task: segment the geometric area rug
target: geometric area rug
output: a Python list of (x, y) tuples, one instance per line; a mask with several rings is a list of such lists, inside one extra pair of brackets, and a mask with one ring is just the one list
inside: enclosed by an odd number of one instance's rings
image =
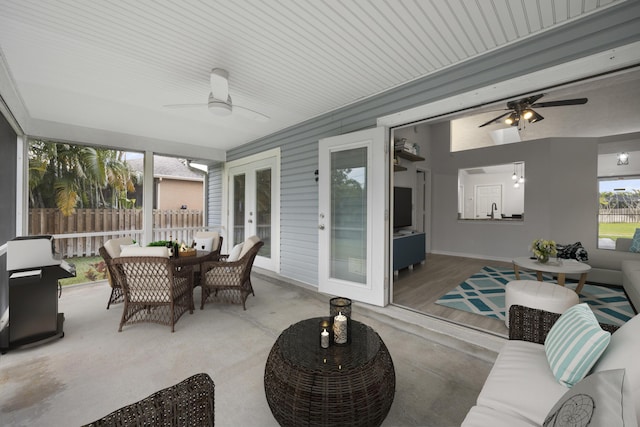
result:
[[(471, 276), (464, 282), (440, 298), (436, 303), (437, 304), (502, 320), (505, 320), (505, 288), (507, 283), (516, 279), (513, 269), (499, 268), (485, 266), (480, 272)], [(594, 313), (599, 322), (607, 324), (622, 325), (635, 315), (622, 288), (615, 288), (585, 284), (579, 296), (580, 303), (587, 303)], [(520, 280), (537, 280), (534, 272), (520, 271)], [(565, 287), (576, 290), (577, 281), (566, 278)], [(557, 283), (551, 276), (544, 275), (543, 281)]]

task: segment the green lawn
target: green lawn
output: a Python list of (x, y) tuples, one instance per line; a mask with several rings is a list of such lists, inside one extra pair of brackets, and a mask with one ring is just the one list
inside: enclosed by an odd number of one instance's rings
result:
[(632, 238), (635, 232), (636, 228), (640, 228), (640, 223), (599, 223), (599, 238), (610, 238), (615, 241), (617, 238), (622, 237)]
[(86, 257), (70, 258), (65, 261), (75, 265), (76, 269), (76, 277), (59, 280), (62, 286), (74, 284), (83, 283), (106, 279), (106, 266), (101, 256), (95, 257)]

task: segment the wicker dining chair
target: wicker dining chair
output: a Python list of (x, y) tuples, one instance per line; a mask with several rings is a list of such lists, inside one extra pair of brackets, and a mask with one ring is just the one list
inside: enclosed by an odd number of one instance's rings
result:
[(124, 294), (119, 278), (122, 275), (118, 275), (115, 270), (117, 268), (113, 263), (113, 259), (119, 256), (121, 251), (121, 245), (130, 245), (134, 243), (131, 237), (126, 237), (122, 238), (110, 239), (105, 242), (103, 246), (99, 248), (99, 254), (103, 259), (107, 267), (108, 281), (111, 288), (111, 291), (107, 306), (108, 310), (111, 304), (120, 303), (124, 301)]
[(255, 258), (259, 250), (265, 243), (255, 236), (251, 236), (244, 241), (242, 251), (238, 259), (234, 261), (229, 261), (229, 255), (220, 255), (219, 261), (209, 261), (202, 263), (201, 267), (200, 284), (202, 289), (201, 306), (202, 310), (208, 299), (239, 304), (240, 302), (246, 311), (245, 303), (249, 294), (255, 295), (250, 279), (250, 275)]
[(83, 427), (148, 426), (179, 427), (203, 426), (202, 427), (214, 426), (215, 410), (215, 384), (209, 375), (205, 373), (198, 373), (174, 385), (158, 391), (141, 400), (123, 407)]
[(178, 266), (168, 258), (155, 256), (127, 256), (113, 259), (113, 263), (121, 268), (114, 269), (119, 276), (124, 292), (124, 308), (118, 331), (122, 331), (123, 325), (141, 322), (151, 322), (169, 325), (173, 333), (175, 324), (186, 311), (193, 313), (193, 275), (192, 266)]

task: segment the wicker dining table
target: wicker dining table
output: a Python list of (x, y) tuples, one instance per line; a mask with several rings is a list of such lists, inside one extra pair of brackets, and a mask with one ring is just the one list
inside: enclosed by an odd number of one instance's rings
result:
[(321, 347), (319, 326), (323, 318), (312, 318), (295, 323), (281, 333), (270, 351), (265, 367), (264, 384), (267, 401), (276, 420), (283, 426), (303, 426), (307, 425), (322, 426), (348, 425), (359, 426), (377, 426), (381, 424), (389, 412), (395, 393), (395, 372), (391, 356), (383, 341), (371, 327), (350, 319), (350, 339), (347, 345), (332, 345), (325, 349)]

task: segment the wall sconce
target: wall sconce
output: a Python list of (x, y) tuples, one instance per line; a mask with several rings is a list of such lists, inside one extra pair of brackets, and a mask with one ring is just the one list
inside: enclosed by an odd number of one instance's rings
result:
[(628, 165), (629, 163), (629, 154), (626, 152), (622, 152), (617, 154), (617, 165)]

